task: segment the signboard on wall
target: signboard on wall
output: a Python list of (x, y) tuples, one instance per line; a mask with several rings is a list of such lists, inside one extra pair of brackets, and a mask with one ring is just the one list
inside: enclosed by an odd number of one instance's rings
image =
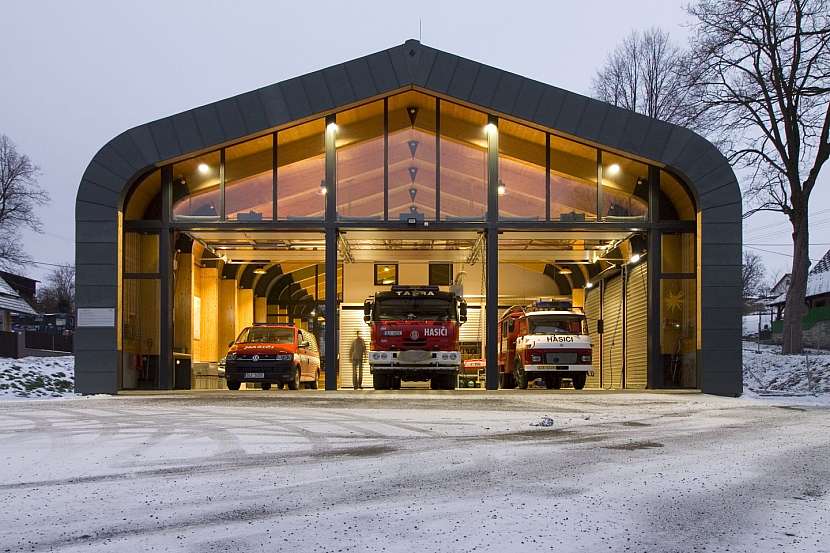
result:
[(77, 313), (77, 327), (115, 327), (115, 308), (78, 308)]

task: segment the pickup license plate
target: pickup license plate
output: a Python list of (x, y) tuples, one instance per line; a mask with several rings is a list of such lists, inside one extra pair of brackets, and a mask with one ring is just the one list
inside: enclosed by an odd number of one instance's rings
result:
[(244, 374), (244, 378), (249, 379), (260, 379), (264, 378), (264, 373), (262, 372), (247, 372)]

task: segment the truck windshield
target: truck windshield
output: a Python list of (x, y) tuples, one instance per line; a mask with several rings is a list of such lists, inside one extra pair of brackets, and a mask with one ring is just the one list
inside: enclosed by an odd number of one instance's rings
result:
[(585, 331), (585, 319), (579, 316), (547, 315), (528, 316), (529, 331), (532, 334), (552, 335), (557, 334), (588, 334)]
[(395, 297), (377, 300), (374, 307), (375, 319), (379, 321), (402, 320), (426, 320), (453, 321), (457, 320), (455, 301), (431, 297)]
[(240, 343), (262, 343), (291, 344), (294, 342), (294, 328), (288, 328), (252, 327), (243, 330), (235, 342)]

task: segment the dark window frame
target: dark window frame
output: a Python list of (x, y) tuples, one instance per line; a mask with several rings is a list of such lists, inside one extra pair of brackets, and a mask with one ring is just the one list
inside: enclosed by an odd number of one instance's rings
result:
[[(429, 263), (428, 274), (428, 280), (430, 286), (448, 286), (452, 285), (454, 276), (454, 270), (453, 263), (449, 262), (436, 262), (434, 263)], [(449, 267), (449, 278), (447, 282), (436, 282), (433, 278), (433, 267)]]

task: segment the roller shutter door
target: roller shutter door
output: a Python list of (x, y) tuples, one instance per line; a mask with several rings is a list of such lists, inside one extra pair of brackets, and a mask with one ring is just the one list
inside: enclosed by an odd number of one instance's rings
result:
[[(352, 365), (349, 353), (350, 346), (355, 336), (355, 331), (359, 330), (368, 350), (370, 346), (370, 326), (363, 321), (363, 304), (355, 306), (345, 305), (341, 306), (339, 321), (340, 325), (339, 347), (340, 355), (339, 388), (353, 388), (352, 371)], [(370, 388), (374, 386), (368, 363), (368, 359), (364, 356), (362, 384), (363, 388)]]
[(460, 342), (482, 342), (486, 333), (486, 329), (482, 320), (482, 309), (478, 306), (468, 305), (468, 309), (467, 313), (468, 319), (460, 328)]
[(602, 351), (602, 369), (601, 386), (606, 389), (616, 389), (621, 388), (621, 376), (623, 361), (623, 328), (622, 281), (621, 277), (617, 276), (605, 282), (602, 300), (603, 328)]
[(600, 388), (600, 374), (601, 344), (600, 335), (597, 331), (598, 320), (601, 318), (601, 292), (599, 286), (596, 287), (586, 290), (585, 305), (585, 312), (587, 319), (589, 334), (592, 340), (593, 352), (592, 362), (594, 375), (587, 378), (586, 387), (591, 388)]
[(647, 321), (647, 263), (641, 263), (631, 269), (627, 277), (626, 290), (625, 348), (626, 352), (625, 379), (625, 387), (631, 389), (644, 389), (647, 385), (647, 334), (648, 330)]

